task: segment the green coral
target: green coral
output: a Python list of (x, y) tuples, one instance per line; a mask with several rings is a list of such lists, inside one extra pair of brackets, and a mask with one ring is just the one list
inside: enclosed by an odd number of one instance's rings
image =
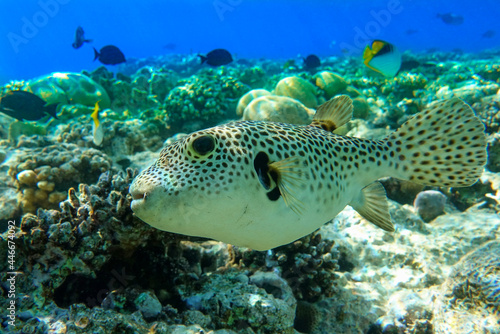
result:
[(25, 85), (26, 87), (26, 82), (24, 81), (19, 81), (13, 80), (1, 87), (0, 88), (0, 96), (4, 96), (7, 93), (12, 92), (10, 91), (24, 90)]
[(255, 66), (250, 68), (245, 69), (241, 75), (240, 76), (240, 81), (245, 84), (255, 89), (255, 88), (259, 88), (264, 86), (266, 82), (265, 78), (266, 74), (264, 70), (260, 67), (259, 66)]
[(276, 86), (274, 93), (280, 96), (285, 96), (296, 99), (302, 103), (309, 108), (315, 108), (318, 104), (316, 87), (308, 81), (300, 77), (292, 76), (280, 80)]
[(500, 83), (500, 65), (498, 64), (488, 64), (482, 69), (477, 72), (486, 80), (495, 81)]
[(183, 123), (188, 122), (201, 122), (200, 126), (209, 126), (214, 125), (223, 120), (235, 110), (238, 99), (251, 89), (245, 85), (234, 77), (226, 74), (224, 70), (221, 70), (209, 70), (179, 81), (179, 86), (172, 89), (165, 99), (164, 107), (170, 125), (174, 127), (182, 127)]
[(382, 94), (389, 96), (389, 99), (393, 99), (400, 100), (404, 98), (410, 98), (415, 97), (417, 91), (425, 88), (427, 84), (428, 80), (422, 74), (408, 73), (404, 73), (391, 80), (386, 80), (385, 84), (381, 88)]
[(95, 81), (85, 75), (78, 73), (69, 73), (56, 72), (46, 75), (30, 80), (26, 86), (28, 90), (44, 99), (47, 103), (78, 104), (89, 106), (93, 106), (99, 101), (100, 108), (108, 108), (110, 105), (110, 99), (106, 91)]
[(26, 122), (21, 122), (16, 120), (9, 125), (9, 133), (8, 137), (11, 142), (15, 142), (21, 135), (29, 136), (36, 135), (46, 135), (47, 131), (44, 126), (34, 124)]
[(347, 83), (344, 78), (342, 78), (339, 74), (327, 71), (322, 72), (318, 73), (314, 76), (315, 81), (315, 85), (325, 92), (327, 98), (329, 99), (339, 94), (347, 88)]

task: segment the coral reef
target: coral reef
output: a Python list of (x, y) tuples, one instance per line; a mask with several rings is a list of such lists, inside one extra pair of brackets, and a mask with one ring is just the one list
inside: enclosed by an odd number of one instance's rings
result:
[(268, 95), (270, 96), (263, 96), (252, 100), (246, 107), (243, 112), (243, 120), (255, 120), (264, 121), (283, 122), (295, 124), (310, 124), (314, 115), (315, 111), (306, 107), (298, 101), (289, 97)]
[(485, 126), (485, 131), (488, 133), (494, 133), (500, 131), (500, 94), (496, 94), (482, 98), (479, 102), (472, 104), (473, 109), (475, 110), (477, 115), (483, 122)]
[(425, 88), (428, 82), (427, 78), (421, 74), (408, 73), (404, 73), (399, 75), (392, 80), (387, 80), (384, 85), (381, 86), (381, 90), (382, 94), (387, 95), (389, 100), (394, 100), (398, 101), (404, 98), (411, 98), (416, 97), (417, 91)]
[(239, 101), (236, 110), (236, 115), (242, 117), (245, 109), (254, 99), (264, 96), (272, 95), (270, 92), (264, 89), (253, 89), (247, 93), (242, 96)]
[(216, 328), (234, 328), (239, 331), (250, 328), (254, 331), (262, 333), (292, 332), (295, 315), (295, 309), (296, 303), (291, 290), (283, 279), (274, 273), (264, 273), (258, 272), (249, 277), (236, 270), (230, 270), (223, 273), (215, 273), (209, 276), (203, 276), (198, 283), (199, 289), (195, 287), (181, 288), (181, 295), (189, 308), (212, 315), (212, 320)]
[(496, 240), (488, 243), (464, 256), (453, 268), (451, 273), (443, 285), (442, 290), (435, 305), (436, 310), (435, 329), (435, 333), (477, 333), (481, 332), (488, 333), (498, 332), (498, 325), (500, 321), (500, 256), (500, 242)]
[(345, 79), (340, 76), (339, 74), (327, 71), (322, 72), (318, 73), (313, 77), (315, 81), (316, 86), (323, 90), (327, 99), (329, 99), (341, 93), (346, 89), (348, 85)]
[[(205, 241), (192, 241), (188, 238), (155, 230), (137, 219), (131, 213), (128, 186), (136, 174), (129, 169), (126, 174), (110, 171), (102, 174), (94, 185), (80, 184), (78, 193), (73, 187), (68, 191), (66, 200), (60, 204), (60, 210), (38, 210), (36, 215), (26, 214), (15, 234), (18, 251), (24, 255), (23, 260), (16, 263), (18, 271), (30, 271), (32, 275), (19, 277), (17, 288), (22, 292), (17, 299), (24, 312), (15, 330), (47, 332), (49, 328), (60, 327), (70, 331), (110, 332), (128, 328), (142, 332), (146, 327), (155, 328), (158, 333), (195, 324), (208, 329), (246, 330), (250, 333), (293, 333), (296, 297), (312, 301), (335, 292), (332, 282), (336, 279), (337, 257), (333, 241), (324, 240), (318, 235), (309, 236), (291, 245), (281, 247), (272, 254), (232, 248), (219, 242)], [(25, 180), (36, 175), (24, 175)], [(5, 277), (5, 263), (1, 268)]]
[(488, 64), (482, 68), (481, 67), (478, 71), (479, 76), (480, 75), (486, 80), (494, 81), (500, 83), (499, 78), (500, 80), (500, 65), (498, 64)]
[(44, 146), (28, 139), (20, 140), (18, 144), (19, 152), (10, 162), (9, 174), (13, 179), (20, 192), (19, 203), (24, 212), (34, 213), (38, 208), (57, 208), (60, 202), (66, 198), (67, 190), (81, 182), (85, 181), (89, 182), (96, 181), (101, 173), (111, 168), (111, 162), (107, 156), (95, 149), (84, 149), (72, 144), (56, 144), (43, 138), (38, 140), (44, 142)]
[(54, 103), (71, 104), (79, 104), (87, 106), (93, 106), (99, 101), (101, 107), (106, 108), (110, 106), (110, 100), (106, 91), (96, 82), (85, 75), (77, 73), (67, 73), (58, 72), (43, 76), (30, 80), (26, 85), (26, 89), (39, 96), (50, 104)]
[(256, 89), (264, 86), (266, 82), (266, 74), (264, 70), (260, 67), (256, 66), (253, 67), (244, 69), (243, 73), (240, 76), (239, 80), (243, 83), (254, 89)]
[(353, 99), (352, 98), (353, 108), (353, 117), (358, 118), (365, 119), (369, 117), (370, 115), (370, 107), (366, 99), (360, 96), (357, 97)]
[(315, 86), (303, 79), (296, 76), (285, 78), (279, 81), (276, 86), (274, 92), (276, 95), (289, 97), (297, 100), (309, 108), (314, 108), (318, 105), (318, 101), (316, 97), (317, 92)]
[(488, 162), (486, 167), (487, 167), (489, 171), (493, 172), (498, 173), (500, 172), (500, 133), (496, 133), (490, 137), (488, 141)]
[(332, 240), (324, 240), (318, 232), (300, 239), (293, 243), (269, 251), (265, 254), (261, 252), (256, 252), (245, 249), (233, 247), (232, 262), (243, 268), (247, 268), (255, 270), (261, 267), (271, 268), (279, 273), (282, 278), (286, 280), (291, 288), (296, 299), (307, 302), (316, 302), (322, 298), (334, 295), (336, 291), (335, 283), (337, 276), (336, 270), (341, 269), (338, 263), (340, 254)]
[[(6, 315), (2, 313), (0, 331), (16, 333), (298, 333), (438, 333), (499, 332), (498, 260), (500, 232), (499, 66), (497, 53), (485, 53), (486, 58), (465, 54), (439, 52), (416, 54), (406, 52), (405, 57), (419, 64), (412, 72), (404, 71), (394, 78), (366, 76), (357, 59), (346, 57), (324, 57), (319, 74), (303, 70), (292, 61), (266, 59), (243, 61), (215, 69), (202, 68), (196, 55), (167, 55), (131, 60), (116, 67), (116, 74), (103, 67), (80, 73), (54, 73), (27, 81), (11, 81), (0, 88), (1, 94), (16, 89), (31, 90), (52, 102), (61, 102), (58, 119), (45, 124), (16, 122), (0, 115), (0, 190), (0, 225), (4, 232), (9, 220), (17, 223), (1, 235), (0, 250), (7, 254), (7, 238), (13, 235), (16, 246), (16, 326), (8, 326)], [(480, 182), (468, 188), (431, 188), (391, 178), (382, 179), (389, 198), (390, 213), (397, 231), (389, 234), (370, 225), (349, 207), (317, 231), (290, 244), (263, 253), (218, 242), (157, 231), (132, 215), (128, 187), (135, 174), (158, 155), (158, 150), (191, 131), (242, 116), (246, 119), (309, 124), (319, 103), (338, 94), (346, 94), (353, 98), (355, 118), (341, 132), (366, 138), (382, 138), (437, 99), (459, 97), (470, 103), (485, 125), (488, 138), (488, 163)], [(98, 99), (104, 139), (100, 146), (93, 145), (91, 114)], [(6, 261), (0, 264), (3, 297), (9, 291)], [(10, 300), (1, 298), (0, 307), (6, 309)]]
[(9, 125), (8, 134), (8, 139), (12, 142), (16, 142), (18, 138), (22, 135), (26, 136), (39, 135), (46, 135), (47, 131), (46, 127), (26, 122), (23, 122), (16, 120)]
[(188, 79), (179, 81), (178, 86), (171, 90), (165, 100), (164, 108), (168, 119), (168, 124), (172, 127), (184, 132), (190, 132), (200, 128), (212, 126), (226, 118), (231, 117), (230, 111), (233, 112), (236, 107), (236, 100), (245, 94), (250, 89), (235, 78), (227, 75), (221, 70), (208, 70), (201, 74), (193, 76)]

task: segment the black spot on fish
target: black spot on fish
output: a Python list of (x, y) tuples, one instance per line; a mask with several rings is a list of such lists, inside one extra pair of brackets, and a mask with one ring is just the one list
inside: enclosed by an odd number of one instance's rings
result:
[(269, 168), (269, 158), (267, 154), (263, 152), (259, 152), (256, 156), (254, 160), (254, 167), (257, 174), (259, 180), (263, 187), (267, 190), (271, 189), (272, 184), (272, 180), (276, 186), (273, 189), (266, 193), (267, 197), (272, 201), (278, 200), (281, 195), (279, 188), (277, 185), (278, 183), (279, 175), (277, 170)]
[(94, 52), (95, 56), (94, 61), (97, 59), (102, 63), (106, 65), (114, 65), (122, 63), (126, 61), (124, 54), (121, 51), (118, 47), (111, 45), (109, 45), (102, 48), (101, 49), (99, 53), (94, 47)]
[(254, 160), (254, 168), (258, 176), (258, 178), (263, 187), (267, 190), (269, 190), (271, 186), (271, 180), (268, 174), (269, 170), (269, 158), (267, 154), (263, 152), (259, 152), (256, 156)]
[(280, 198), (281, 194), (278, 187), (275, 187), (275, 188), (266, 194), (269, 200), (273, 201), (277, 201)]
[(206, 56), (200, 55), (197, 56), (201, 58), (201, 64), (206, 63), (209, 65), (214, 66), (220, 66), (225, 65), (230, 63), (234, 60), (233, 59), (231, 55), (227, 50), (223, 49), (215, 49), (207, 54)]

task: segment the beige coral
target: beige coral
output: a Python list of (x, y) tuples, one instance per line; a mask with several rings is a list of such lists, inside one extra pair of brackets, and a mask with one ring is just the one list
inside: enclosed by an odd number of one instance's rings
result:
[(283, 96), (263, 96), (253, 100), (250, 103), (245, 109), (243, 113), (243, 120), (255, 120), (279, 122), (298, 124), (309, 124), (314, 116), (315, 112), (313, 109), (309, 109), (297, 100)]
[(271, 95), (272, 94), (268, 91), (264, 89), (255, 89), (250, 91), (241, 97), (239, 101), (236, 109), (236, 113), (238, 116), (242, 116), (245, 109), (251, 102), (253, 100), (260, 97), (265, 96)]
[(299, 77), (294, 76), (285, 78), (279, 81), (275, 88), (274, 94), (289, 97), (295, 99), (299, 101), (309, 108), (314, 108), (318, 105), (318, 101), (316, 97), (316, 89), (314, 85), (303, 79)]

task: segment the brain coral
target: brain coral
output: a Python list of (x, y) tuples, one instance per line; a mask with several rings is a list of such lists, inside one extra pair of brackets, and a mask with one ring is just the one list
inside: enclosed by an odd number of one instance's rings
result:
[(274, 93), (277, 95), (290, 97), (295, 99), (303, 103), (306, 107), (311, 108), (315, 108), (318, 104), (316, 96), (316, 87), (304, 79), (294, 76), (292, 77), (288, 77), (280, 80), (276, 86)]
[[(498, 324), (500, 320), (500, 241), (494, 240), (473, 251), (465, 256), (456, 264), (447, 280), (444, 284), (441, 299), (435, 306), (440, 308), (435, 323), (437, 333), (492, 333), (497, 331), (488, 331), (495, 328), (498, 330)], [(464, 331), (467, 327), (471, 331)]]
[(271, 95), (272, 94), (268, 91), (264, 89), (255, 89), (250, 91), (241, 97), (239, 101), (237, 106), (236, 113), (238, 116), (242, 116), (245, 109), (251, 101), (259, 97)]
[(254, 120), (278, 122), (297, 124), (308, 124), (311, 122), (315, 112), (313, 109), (309, 109), (297, 100), (283, 96), (274, 96), (270, 95), (268, 96), (263, 96), (255, 99), (250, 102), (243, 112), (243, 120)]
[(319, 73), (314, 76), (316, 86), (325, 92), (327, 99), (331, 98), (339, 94), (347, 88), (347, 83), (344, 78), (337, 74), (332, 72), (324, 71)]
[(101, 108), (108, 108), (110, 105), (110, 99), (106, 91), (96, 82), (90, 78), (80, 73), (68, 73), (57, 72), (46, 75), (30, 80), (26, 86), (26, 89), (39, 96), (48, 103), (80, 104), (93, 107), (98, 100)]

